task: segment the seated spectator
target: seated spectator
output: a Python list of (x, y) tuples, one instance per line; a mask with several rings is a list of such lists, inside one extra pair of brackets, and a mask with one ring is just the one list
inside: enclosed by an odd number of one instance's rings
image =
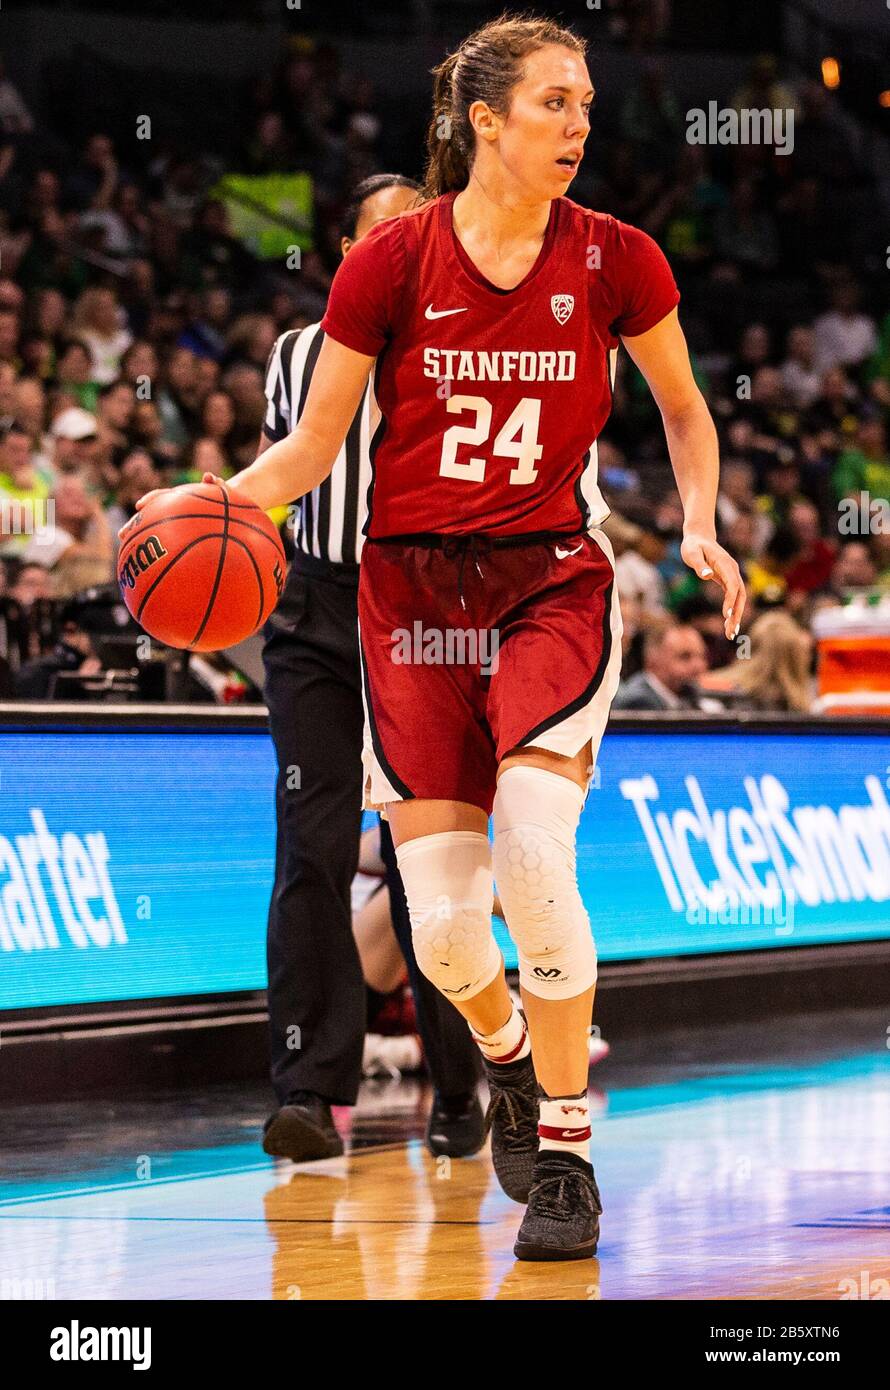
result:
[(196, 305), (194, 316), (186, 326), (178, 341), (177, 346), (186, 347), (198, 357), (209, 357), (220, 362), (226, 354), (226, 331), (231, 313), (231, 296), (228, 290), (221, 286), (211, 286), (198, 296), (194, 296), (191, 302)]
[(862, 541), (851, 541), (841, 546), (832, 571), (831, 580), (831, 588), (839, 597), (845, 597), (851, 590), (874, 587), (877, 579), (877, 572), (867, 544)]
[(137, 340), (128, 348), (121, 361), (121, 378), (135, 388), (138, 402), (150, 399), (148, 393), (159, 376), (159, 363), (157, 353), (153, 345), (147, 341)]
[(47, 339), (54, 343), (61, 337), (65, 327), (67, 316), (67, 307), (65, 299), (59, 290), (52, 288), (36, 289), (29, 298), (30, 302), (27, 323), (29, 331)]
[(802, 496), (800, 489), (800, 467), (793, 457), (776, 459), (765, 472), (763, 490), (757, 499), (758, 512), (767, 517), (774, 528), (787, 525), (792, 507)]
[(199, 413), (202, 409), (207, 396), (218, 387), (221, 371), (220, 363), (208, 356), (197, 356), (195, 368), (196, 390)]
[(52, 594), (48, 571), (44, 565), (34, 561), (23, 561), (18, 564), (14, 579), (9, 588), (9, 596), (28, 611), (36, 601), (51, 600)]
[(780, 368), (783, 390), (798, 408), (805, 410), (811, 406), (820, 394), (822, 374), (817, 364), (815, 334), (811, 326), (798, 325), (790, 330), (786, 344), (786, 357)]
[(740, 336), (737, 354), (734, 361), (730, 363), (727, 373), (730, 394), (737, 399), (740, 383), (746, 381), (750, 384), (758, 370), (762, 367), (770, 365), (773, 355), (771, 334), (769, 328), (761, 322), (755, 322), (746, 325)]
[(217, 476), (224, 478), (231, 477), (234, 471), (225, 453), (215, 439), (204, 436), (193, 441), (183, 450), (180, 460), (180, 464), (173, 474), (172, 481), (173, 486), (201, 481), (205, 472), (210, 472)]
[(17, 369), (21, 366), (21, 359), (19, 353), (19, 344), (21, 333), (21, 322), (19, 314), (13, 309), (0, 308), (0, 361), (9, 363)]
[(22, 425), (13, 422), (0, 437), (0, 555), (7, 558), (22, 557), (35, 530), (47, 525), (46, 505), (50, 490), (48, 481), (37, 468), (29, 434)]
[(110, 582), (113, 576), (112, 564), (113, 544), (109, 524), (99, 500), (89, 495), (81, 478), (73, 473), (58, 479), (51, 496), (54, 507), (55, 525), (51, 536), (33, 536), (24, 552), (24, 558), (40, 562), (50, 571), (53, 597), (69, 598), (81, 589)]
[(201, 419), (203, 436), (213, 440), (225, 451), (236, 422), (234, 403), (227, 392), (220, 390), (211, 390), (203, 401)]
[(84, 291), (75, 305), (73, 322), (77, 336), (86, 346), (91, 356), (90, 380), (100, 386), (108, 385), (119, 376), (122, 357), (132, 341), (132, 336), (124, 324), (116, 294), (112, 289), (95, 286)]
[(16, 418), (16, 388), (18, 377), (15, 367), (8, 363), (0, 362), (0, 429), (6, 429)]
[(15, 694), (18, 699), (47, 699), (52, 695), (55, 676), (61, 672), (76, 672), (83, 675), (98, 675), (103, 668), (95, 651), (90, 634), (80, 626), (74, 607), (63, 613), (60, 638), (51, 651), (27, 663), (20, 669), (15, 678)]
[(752, 532), (752, 552), (762, 548), (772, 531), (774, 525), (765, 514), (758, 509), (754, 487), (755, 471), (749, 463), (738, 460), (726, 463), (721, 468), (716, 510), (718, 525), (727, 533), (741, 513), (751, 520)]
[(789, 526), (783, 524), (777, 527), (760, 556), (749, 561), (747, 573), (747, 584), (752, 601), (765, 605), (774, 605), (783, 602), (788, 592), (787, 576), (799, 555), (799, 544)]
[(236, 319), (228, 334), (226, 366), (230, 366), (244, 362), (264, 372), (265, 367), (277, 337), (275, 321), (270, 315), (260, 314), (245, 314)]
[(232, 233), (226, 204), (218, 199), (209, 198), (196, 212), (191, 228), (183, 238), (181, 276), (185, 284), (194, 289), (204, 288), (210, 283), (221, 285), (233, 293), (238, 293), (244, 284), (255, 276), (256, 260)]
[(98, 421), (111, 435), (116, 449), (125, 449), (129, 446), (128, 434), (136, 399), (133, 387), (126, 381), (119, 379), (101, 388), (99, 395)]
[(146, 255), (150, 227), (150, 222), (142, 207), (139, 190), (133, 182), (117, 183), (110, 205), (85, 211), (79, 218), (79, 227), (85, 232), (100, 227), (103, 236), (102, 247), (103, 254), (119, 264), (125, 270), (135, 258)]
[(242, 362), (227, 369), (221, 381), (222, 388), (231, 396), (235, 409), (236, 422), (227, 446), (232, 451), (239, 466), (248, 466), (256, 456), (256, 442), (265, 417), (266, 406), (263, 372), (257, 367)]
[(863, 408), (860, 393), (842, 368), (836, 367), (823, 374), (820, 394), (806, 415), (803, 425), (806, 430), (817, 435), (823, 449), (836, 452), (849, 445), (859, 427)]
[(696, 630), (704, 642), (708, 669), (725, 664), (736, 651), (735, 643), (726, 637), (722, 612), (723, 592), (719, 585), (709, 582), (677, 603), (672, 610), (674, 620), (682, 626), (690, 626)]
[(707, 669), (706, 648), (701, 636), (693, 627), (664, 621), (649, 628), (643, 639), (643, 670), (620, 684), (612, 708), (618, 710), (662, 711), (700, 708), (695, 687)]
[(98, 403), (98, 386), (92, 378), (92, 358), (91, 351), (87, 344), (79, 338), (70, 338), (64, 344), (59, 354), (57, 362), (57, 381), (74, 399), (79, 406), (91, 414), (95, 414)]
[(164, 440), (164, 426), (156, 403), (149, 399), (137, 399), (133, 413), (130, 434), (135, 446), (151, 454), (159, 465), (166, 464), (177, 459), (179, 452), (179, 447)]
[(878, 348), (878, 336), (874, 319), (859, 310), (861, 289), (852, 278), (844, 278), (833, 287), (830, 294), (830, 309), (816, 319), (814, 326), (816, 342), (816, 358), (820, 370), (825, 372), (835, 367), (854, 369), (864, 363)]
[(200, 406), (199, 392), (196, 370), (198, 358), (189, 349), (180, 347), (173, 350), (166, 363), (164, 384), (157, 398), (157, 407), (163, 427), (163, 441), (181, 448), (187, 443), (195, 426)]
[(703, 674), (700, 683), (703, 689), (736, 696), (734, 706), (767, 712), (809, 712), (813, 706), (815, 692), (811, 674), (813, 643), (812, 635), (803, 629), (785, 611), (762, 613), (752, 624), (750, 630), (750, 656), (744, 657), (744, 648), (740, 647), (735, 661), (723, 668)]
[(55, 374), (55, 349), (52, 339), (36, 334), (26, 334), (21, 338), (20, 353), (22, 360), (22, 370), (25, 375), (36, 379), (41, 383), (48, 383)]
[(837, 546), (822, 538), (820, 516), (817, 508), (808, 498), (797, 498), (789, 508), (789, 529), (797, 543), (797, 552), (785, 575), (785, 579), (789, 596), (798, 593), (809, 594), (828, 586), (836, 555)]
[(47, 408), (45, 388), (40, 380), (33, 376), (23, 376), (18, 379), (15, 390), (15, 420), (27, 431), (33, 449), (40, 457), (39, 466), (49, 473), (49, 458), (41, 453), (43, 442), (43, 434)]
[(832, 485), (837, 499), (850, 496), (857, 497), (867, 491), (873, 499), (890, 499), (890, 454), (887, 447), (886, 427), (882, 419), (876, 415), (862, 421), (857, 432), (854, 446), (843, 451), (837, 461), (832, 474)]
[(68, 407), (54, 416), (50, 431), (53, 452), (51, 462), (54, 479), (58, 480), (63, 475), (75, 473), (83, 477), (87, 483), (96, 486), (100, 483), (97, 461), (98, 424), (95, 416), (79, 407)]
[(110, 206), (117, 186), (118, 176), (118, 165), (112, 140), (107, 134), (95, 132), (90, 134), (84, 144), (81, 155), (74, 161), (67, 174), (65, 182), (65, 196), (68, 203), (80, 210)]
[(148, 492), (161, 486), (161, 476), (151, 455), (143, 450), (136, 449), (130, 452), (122, 463), (113, 501), (106, 511), (106, 518), (112, 537), (115, 562), (120, 543), (117, 533), (135, 513), (137, 500)]
[(790, 404), (783, 386), (781, 372), (772, 366), (761, 366), (755, 373), (751, 383), (750, 400), (740, 402), (738, 409), (740, 414), (751, 421), (755, 432), (755, 439), (759, 435), (763, 437), (759, 442), (761, 448), (765, 448), (781, 454), (781, 440), (794, 441), (801, 425), (800, 412)]
[[(652, 523), (638, 524), (614, 512), (607, 522), (606, 531), (613, 545), (615, 554), (615, 572), (620, 601), (631, 597), (637, 600), (646, 614), (653, 615), (663, 613), (666, 604), (667, 590), (656, 564), (665, 558), (666, 543), (656, 532)], [(645, 514), (641, 511), (641, 520), (645, 520)]]
[[(48, 634), (52, 626), (52, 600), (48, 573), (42, 565), (10, 561), (8, 591), (0, 595), (0, 634), (3, 655), (9, 663), (13, 675), (25, 663), (41, 655), (43, 637)], [(6, 564), (0, 560), (0, 564), (6, 572)]]

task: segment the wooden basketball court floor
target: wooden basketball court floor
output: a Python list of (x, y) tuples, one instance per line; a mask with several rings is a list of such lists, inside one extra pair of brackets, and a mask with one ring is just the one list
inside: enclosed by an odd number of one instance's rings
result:
[(257, 1143), (269, 1096), (264, 1085), (217, 1085), (197, 1093), (163, 1093), (6, 1106), (2, 1118), (0, 1201), (0, 1292), (4, 1298), (47, 1295), (59, 1299), (462, 1299), (834, 1299), (890, 1296), (890, 1015), (877, 1010), (785, 1019), (771, 1026), (658, 1034), (619, 1046), (591, 1073), (595, 1164), (605, 1204), (599, 1258), (556, 1266), (515, 1262), (511, 1248), (522, 1210), (499, 1192), (487, 1152), (462, 1162), (431, 1158), (421, 1143), (429, 1091), (419, 1080), (364, 1084), (358, 1108), (335, 1113), (351, 1146), (348, 1157), (299, 1167), (265, 1158)]

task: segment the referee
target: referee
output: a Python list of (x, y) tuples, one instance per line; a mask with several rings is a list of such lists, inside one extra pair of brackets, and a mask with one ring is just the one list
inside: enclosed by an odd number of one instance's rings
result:
[[(354, 1105), (360, 1085), (367, 996), (351, 925), (351, 882), (357, 870), (361, 824), (363, 716), (357, 620), (357, 588), (369, 483), (371, 435), (379, 415), (368, 387), (329, 477), (298, 503), (294, 556), (282, 597), (264, 629), (265, 694), (278, 763), (276, 872), (268, 920), (267, 948), (272, 1080), (280, 1107), (265, 1124), (264, 1151), (298, 1162), (341, 1154), (344, 1146), (332, 1122), (330, 1104)], [(464, 1020), (416, 968), (408, 911), (388, 825), (381, 820), (380, 835), (395, 929), (408, 968), (424, 1050), (436, 1093), (425, 1137), (431, 1152), (458, 1157), (476, 1152), (485, 1140), (484, 1120), (475, 1089), (480, 1075), (478, 1053)], [(300, 417), (324, 336), (318, 324), (283, 334), (275, 343), (266, 372), (267, 411), (259, 452), (294, 430)], [(400, 175), (377, 174), (357, 186), (342, 229), (342, 253), (376, 225), (413, 205), (419, 186)]]

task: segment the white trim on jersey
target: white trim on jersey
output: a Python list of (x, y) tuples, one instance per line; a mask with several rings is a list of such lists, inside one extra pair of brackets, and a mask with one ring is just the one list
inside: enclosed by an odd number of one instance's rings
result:
[[(299, 501), (294, 540), (297, 550), (337, 563), (358, 563), (364, 543), (362, 531), (367, 515), (367, 496), (371, 479), (370, 444), (381, 414), (370, 381), (328, 478)], [(263, 432), (274, 441), (282, 439), (296, 428), (324, 337), (318, 322), (305, 328), (284, 333), (276, 341), (267, 363), (265, 386), (267, 406)]]
[[(598, 450), (597, 439), (591, 443), (588, 453), (588, 460), (581, 474), (580, 481), (580, 491), (589, 511), (588, 533), (593, 534), (612, 513), (603, 496), (598, 484)], [(613, 393), (617, 374), (618, 347), (609, 349), (608, 366), (610, 385)]]

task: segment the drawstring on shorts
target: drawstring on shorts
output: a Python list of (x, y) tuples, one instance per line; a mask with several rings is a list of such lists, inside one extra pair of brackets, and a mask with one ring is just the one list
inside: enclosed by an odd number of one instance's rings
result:
[(544, 531), (505, 537), (493, 536), (483, 533), (419, 533), (367, 538), (370, 543), (387, 544), (418, 545), (441, 549), (445, 558), (458, 561), (458, 592), (462, 609), (466, 612), (466, 604), (463, 591), (463, 575), (467, 553), (471, 553), (477, 573), (484, 581), (484, 574), (479, 562), (480, 553), (484, 558), (495, 548), (522, 546), (536, 544), (569, 543), (574, 540), (587, 537), (590, 533), (581, 527), (569, 532)]
[(491, 537), (479, 534), (448, 536), (443, 541), (442, 550), (444, 557), (448, 559), (458, 558), (458, 592), (462, 608), (466, 611), (466, 605), (463, 592), (463, 571), (468, 550), (472, 555), (474, 564), (480, 578), (484, 580), (484, 575), (479, 563), (479, 549), (486, 556), (490, 553), (492, 546)]

